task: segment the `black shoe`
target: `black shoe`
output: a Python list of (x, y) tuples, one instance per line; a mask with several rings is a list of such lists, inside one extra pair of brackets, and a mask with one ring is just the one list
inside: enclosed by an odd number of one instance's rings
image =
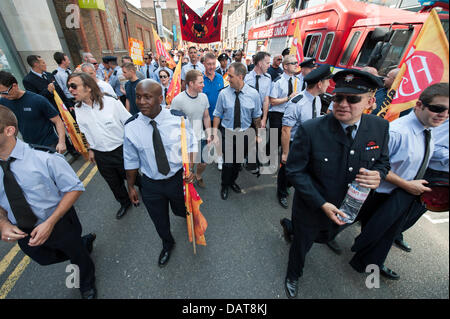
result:
[(342, 253), (342, 249), (339, 244), (338, 244), (336, 240), (333, 239), (333, 240), (328, 241), (326, 244), (332, 251), (338, 255), (341, 255)]
[(240, 193), (242, 192), (240, 187), (235, 183), (234, 183), (230, 186), (232, 190), (236, 193)]
[(279, 197), (279, 202), (282, 207), (286, 209), (288, 208), (288, 202), (287, 197)]
[(161, 268), (167, 265), (168, 262), (170, 258), (171, 250), (169, 250), (163, 249), (160, 254), (158, 261), (158, 266)]
[(93, 242), (94, 242), (96, 238), (96, 234), (95, 233), (91, 233), (82, 237), (82, 240), (85, 246), (89, 253), (90, 255), (93, 250)]
[(224, 201), (225, 200), (228, 198), (228, 187), (224, 186), (221, 189), (221, 197)]
[(280, 220), (280, 223), (283, 229), (283, 233), (285, 241), (288, 243), (292, 243), (292, 237), (290, 232), (289, 231), (288, 226), (286, 222), (291, 222), (288, 219), (284, 218)]
[(297, 297), (298, 289), (298, 280), (292, 280), (287, 277), (286, 276), (285, 283), (285, 289), (287, 297), (291, 299)]
[(397, 273), (383, 265), (380, 270), (380, 274), (388, 279), (393, 280), (399, 280), (400, 278), (400, 277)]
[(130, 208), (131, 204), (132, 203), (127, 203), (129, 204), (121, 205), (121, 206), (116, 215), (116, 219), (118, 219), (118, 220), (122, 218), (126, 213), (129, 208)]
[(399, 248), (407, 252), (411, 252), (412, 249), (411, 248), (407, 242), (406, 242), (402, 239), (396, 239), (394, 242)]
[(94, 287), (86, 291), (82, 292), (81, 291), (81, 295), (82, 299), (97, 299), (97, 291), (95, 285)]

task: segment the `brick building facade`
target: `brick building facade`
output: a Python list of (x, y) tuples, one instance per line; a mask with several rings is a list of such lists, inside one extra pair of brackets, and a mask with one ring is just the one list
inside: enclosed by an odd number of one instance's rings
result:
[(81, 63), (81, 56), (83, 52), (91, 52), (100, 62), (102, 56), (113, 55), (119, 58), (128, 54), (128, 38), (134, 38), (143, 41), (145, 51), (152, 50), (154, 52), (151, 26), (156, 27), (153, 17), (151, 17), (146, 13), (124, 0), (104, 0), (105, 10), (91, 9), (80, 9), (80, 18), (79, 28), (69, 28), (66, 23), (66, 19), (72, 12), (66, 12), (69, 4), (78, 5), (78, 0), (53, 0), (57, 15), (63, 31), (74, 65)]

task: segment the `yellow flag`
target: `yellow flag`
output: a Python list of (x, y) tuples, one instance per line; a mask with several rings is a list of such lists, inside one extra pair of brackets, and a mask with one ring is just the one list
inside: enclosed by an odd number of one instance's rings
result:
[(162, 56), (166, 57), (167, 62), (170, 69), (171, 68), (172, 69), (176, 67), (176, 64), (173, 59), (167, 51), (164, 45), (159, 36), (153, 27), (152, 25), (153, 36), (154, 42), (158, 56)]
[(83, 133), (79, 129), (78, 125), (70, 113), (67, 109), (62, 100), (56, 91), (54, 91), (54, 99), (56, 103), (64, 124), (74, 147), (77, 151), (83, 155), (86, 160), (88, 158), (87, 141)]
[(174, 73), (173, 74), (171, 82), (169, 86), (168, 91), (166, 98), (166, 105), (170, 105), (174, 97), (180, 93), (181, 91), (181, 77), (182, 59), (179, 59), (177, 66)]
[(297, 20), (296, 27), (294, 32), (293, 41), (290, 50), (289, 55), (293, 55), (296, 56), (297, 62), (299, 63), (303, 62), (304, 59), (303, 50), (300, 30), (299, 23)]
[(434, 8), (423, 26), (412, 48), (406, 55), (400, 66), (400, 71), (395, 79), (378, 115), (390, 121), (397, 119), (401, 112), (414, 107), (420, 95), (424, 89), (435, 83), (445, 82), (449, 82), (449, 44), (438, 16)]

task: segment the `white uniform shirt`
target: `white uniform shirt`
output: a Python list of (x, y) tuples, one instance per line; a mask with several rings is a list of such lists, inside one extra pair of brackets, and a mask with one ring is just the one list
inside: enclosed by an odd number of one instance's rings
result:
[(85, 136), (91, 148), (102, 152), (106, 152), (114, 150), (123, 144), (124, 130), (124, 124), (131, 116), (120, 101), (108, 96), (104, 96), (103, 101), (103, 109), (100, 110), (98, 103), (94, 103), (93, 107), (89, 106), (83, 102), (81, 107), (75, 107), (75, 111), (77, 122), (81, 131)]

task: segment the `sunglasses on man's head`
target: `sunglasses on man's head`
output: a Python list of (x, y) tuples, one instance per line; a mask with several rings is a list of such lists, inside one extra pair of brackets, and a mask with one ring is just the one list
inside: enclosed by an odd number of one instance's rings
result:
[(341, 103), (344, 99), (350, 104), (354, 104), (358, 103), (362, 100), (362, 96), (354, 95), (346, 95), (336, 94), (336, 95), (332, 97), (332, 101), (337, 103)]
[(440, 105), (435, 105), (429, 104), (422, 102), (423, 105), (428, 108), (431, 112), (436, 113), (441, 113), (446, 111), (447, 109), (448, 111), (448, 107)]
[(7, 91), (0, 92), (0, 95), (8, 95), (10, 92), (13, 86), (12, 84), (8, 89)]

